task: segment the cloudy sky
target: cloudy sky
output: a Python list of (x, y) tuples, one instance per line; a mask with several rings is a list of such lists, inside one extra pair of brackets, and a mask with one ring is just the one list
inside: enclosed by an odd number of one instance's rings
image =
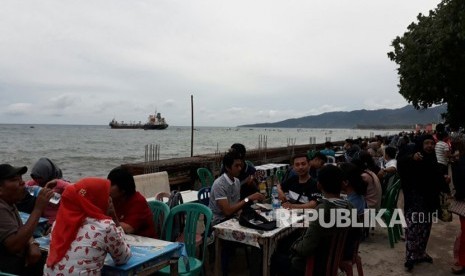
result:
[(2, 0), (0, 12), (0, 123), (106, 124), (112, 119), (131, 121), (145, 121), (148, 114), (158, 109), (171, 125), (182, 126), (190, 125), (190, 95), (194, 96), (195, 122), (196, 126), (232, 126), (251, 123), (280, 121), (285, 119), (318, 114), (329, 111), (347, 111), (361, 109), (397, 108), (408, 104), (398, 92), (396, 65), (387, 58), (391, 42), (397, 36), (403, 34), (419, 13), (426, 13), (437, 6), (440, 0), (289, 0), (285, 1), (267, 0), (160, 0), (142, 1), (132, 0), (52, 1), (46, 0), (32, 1)]

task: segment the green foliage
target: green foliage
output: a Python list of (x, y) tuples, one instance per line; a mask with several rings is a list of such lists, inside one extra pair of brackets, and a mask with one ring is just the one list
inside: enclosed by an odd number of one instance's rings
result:
[(465, 126), (465, 0), (443, 0), (437, 7), (426, 16), (420, 13), (417, 18), (418, 22), (411, 23), (402, 37), (396, 37), (392, 43), (394, 50), (388, 53), (388, 57), (399, 65), (398, 69), (400, 94), (417, 109), (430, 107), (433, 105), (447, 103), (448, 109), (444, 115), (446, 120), (452, 127)]

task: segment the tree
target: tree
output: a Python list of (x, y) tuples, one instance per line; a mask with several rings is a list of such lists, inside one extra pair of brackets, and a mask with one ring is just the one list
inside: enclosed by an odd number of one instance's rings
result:
[(434, 10), (430, 11), (428, 17), (421, 14), (417, 15), (418, 22), (411, 23), (402, 37), (397, 36), (392, 43), (394, 50), (388, 53), (388, 57), (398, 64), (399, 85), (399, 93), (417, 109), (430, 107), (439, 104), (447, 103), (447, 111), (444, 115), (446, 122), (452, 127), (465, 127), (465, 0), (443, 0)]

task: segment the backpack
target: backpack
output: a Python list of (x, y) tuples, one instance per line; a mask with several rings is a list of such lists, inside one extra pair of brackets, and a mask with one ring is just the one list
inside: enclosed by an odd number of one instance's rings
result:
[[(171, 241), (174, 242), (182, 235), (184, 229), (185, 223), (185, 214), (181, 213), (178, 213), (173, 219)], [(176, 190), (172, 190), (170, 194), (167, 204), (170, 209), (178, 205), (183, 204), (183, 201), (181, 192)], [(162, 236), (166, 236), (166, 232), (162, 234), (164, 235)]]

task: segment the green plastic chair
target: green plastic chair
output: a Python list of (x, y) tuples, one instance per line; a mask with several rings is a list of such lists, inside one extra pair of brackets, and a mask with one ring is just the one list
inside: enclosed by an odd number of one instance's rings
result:
[(278, 170), (276, 173), (276, 175), (278, 179), (279, 183), (282, 183), (284, 175), (285, 175), (286, 171), (284, 170)]
[(154, 201), (149, 201), (148, 204), (152, 212), (155, 225), (155, 229), (157, 236), (157, 238), (161, 238), (166, 220), (168, 217), (170, 210), (167, 204), (161, 201), (156, 200)]
[(197, 170), (197, 174), (201, 182), (202, 186), (202, 188), (205, 187), (209, 187), (213, 184), (214, 180), (212, 173), (206, 168), (198, 168)]
[(392, 219), (394, 214), (394, 210), (397, 206), (397, 202), (401, 186), (400, 180), (397, 180), (386, 192), (386, 196), (381, 208), (387, 209), (383, 214), (382, 218), (387, 225), (388, 236), (391, 249), (393, 248), (395, 243), (399, 241), (402, 233), (402, 227), (396, 224), (390, 228), (389, 223)]
[(254, 166), (253, 162), (249, 160), (245, 160), (245, 163), (249, 166), (254, 167)]
[[(212, 211), (204, 205), (199, 203), (185, 203), (172, 208), (166, 222), (166, 233), (165, 240), (172, 240), (173, 224), (175, 216), (179, 213), (185, 213), (185, 224), (183, 233), (184, 237), (184, 241), (189, 261), (190, 271), (186, 271), (185, 263), (180, 259), (178, 262), (178, 271), (179, 275), (195, 275), (204, 274), (203, 266), (206, 248), (208, 239), (204, 238), (202, 243), (201, 258), (199, 259), (196, 258), (196, 238), (197, 226), (200, 215), (204, 215), (205, 229), (210, 229), (212, 217)], [(168, 266), (158, 272), (163, 275), (170, 275), (170, 269)]]

